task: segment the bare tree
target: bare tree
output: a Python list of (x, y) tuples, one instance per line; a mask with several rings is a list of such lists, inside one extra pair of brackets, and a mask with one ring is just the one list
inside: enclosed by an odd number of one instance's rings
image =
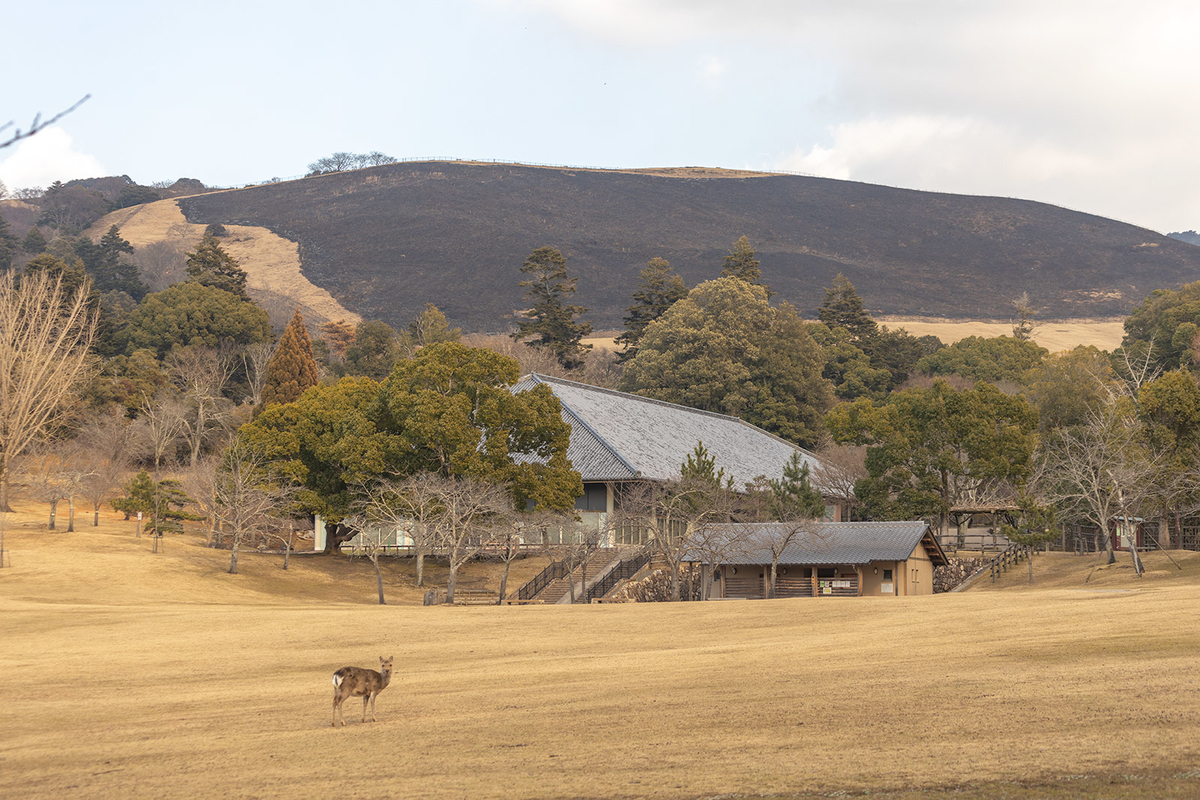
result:
[(42, 443), (26, 455), (21, 462), (24, 481), (31, 496), (35, 499), (49, 505), (48, 530), (57, 530), (57, 513), (59, 504), (70, 497), (77, 486), (77, 480), (64, 469), (61, 455), (58, 448), (52, 443)]
[(812, 518), (798, 517), (785, 521), (751, 524), (748, 529), (746, 538), (743, 546), (756, 551), (769, 553), (771, 558), (768, 593), (768, 598), (776, 598), (778, 567), (781, 557), (788, 548), (795, 544), (812, 542), (820, 538), (818, 522)]
[(238, 571), (237, 562), (240, 545), (267, 530), (294, 493), (294, 488), (274, 474), (267, 459), (249, 447), (235, 440), (225, 452), (215, 478), (215, 485), (218, 517), (229, 534), (232, 542), (231, 560), (228, 572), (235, 575)]
[(418, 587), (424, 586), (424, 562), (436, 542), (436, 526), (439, 515), (443, 513), (441, 490), (439, 483), (425, 475), (418, 475), (396, 480), (383, 480), (371, 487), (364, 488), (360, 494), (359, 509), (373, 525), (386, 526), (389, 530), (398, 531), (403, 528), (412, 540), (416, 571), (416, 583)]
[(186, 241), (182, 238), (166, 240), (151, 243), (136, 249), (131, 259), (138, 269), (139, 276), (153, 292), (158, 292), (186, 279), (186, 255), (189, 247)]
[(705, 525), (716, 522), (728, 522), (735, 518), (740, 504), (736, 493), (718, 483), (701, 478), (686, 478), (681, 480), (658, 484), (645, 483), (630, 491), (623, 500), (616, 523), (628, 526), (642, 526), (652, 530), (649, 546), (666, 561), (670, 569), (673, 601), (678, 601), (680, 597), (682, 563), (696, 544)]
[(251, 405), (256, 406), (260, 405), (262, 390), (265, 381), (267, 365), (276, 350), (276, 344), (269, 342), (259, 342), (251, 344), (244, 348), (241, 354), (241, 359), (246, 376), (249, 390), (249, 395), (248, 399)]
[[(66, 115), (71, 113), (90, 98), (89, 93), (71, 106), (46, 120), (42, 120), (40, 112), (35, 115), (29, 128), (23, 132), (20, 128), (15, 128), (8, 138), (0, 142), (0, 149), (5, 148), (21, 140), (32, 136), (52, 125)], [(14, 120), (0, 125), (0, 133), (14, 126)]]
[[(1033, 483), (1042, 497), (1079, 515), (1097, 526), (1105, 534), (1108, 563), (1115, 563), (1110, 525), (1116, 520), (1127, 521), (1137, 513), (1141, 503), (1153, 494), (1151, 478), (1157, 470), (1155, 460), (1143, 443), (1136, 420), (1120, 402), (1112, 402), (1094, 414), (1085, 425), (1063, 430), (1045, 444), (1039, 455)], [(1141, 569), (1135, 552), (1133, 556), (1136, 568)]]
[(435, 528), (439, 549), (448, 561), (449, 573), (447, 588), (447, 602), (454, 602), (458, 570), (467, 562), (493, 541), (498, 532), (493, 522), (511, 508), (511, 500), (504, 488), (470, 477), (445, 477), (430, 473), (422, 476), (422, 480), (430, 481), (441, 510), (435, 516)]
[(228, 431), (226, 412), (232, 404), (222, 393), (235, 368), (236, 350), (232, 344), (223, 342), (218, 348), (193, 345), (173, 350), (168, 359), (172, 379), (180, 391), (188, 410), (184, 418), (183, 435), (189, 446), (191, 467), (196, 465), (203, 447), (217, 432)]
[(184, 476), (182, 482), (185, 490), (204, 517), (209, 520), (210, 525), (206, 544), (210, 547), (219, 545), (221, 511), (217, 494), (217, 475), (221, 465), (221, 455), (214, 454), (201, 458), (195, 467), (190, 468)]
[(1036, 315), (1027, 291), (1023, 291), (1020, 295), (1011, 301), (1016, 317), (1012, 322), (1012, 331), (1014, 339), (1023, 340), (1031, 340), (1032, 332), (1037, 326), (1033, 320)]
[(377, 581), (378, 601), (380, 605), (386, 604), (380, 559), (385, 552), (394, 530), (371, 520), (364, 511), (344, 519), (343, 523), (359, 532), (354, 540), (356, 552), (365, 555), (372, 563)]
[(848, 511), (851, 518), (860, 504), (854, 490), (857, 482), (870, 476), (865, 466), (866, 446), (831, 444), (822, 448), (819, 453), (819, 459), (812, 475), (812, 484), (821, 491), (822, 495), (839, 503)]
[(139, 412), (138, 429), (153, 460), (155, 480), (157, 480), (161, 464), (170, 455), (174, 453), (176, 445), (186, 426), (186, 409), (178, 393), (169, 393), (160, 390), (153, 399), (144, 398)]
[(136, 437), (130, 435), (131, 424), (125, 416), (118, 410), (92, 418), (82, 427), (78, 439), (79, 446), (78, 459), (84, 471), (81, 489), (83, 494), (93, 505), (93, 527), (98, 526), (99, 510), (101, 505), (108, 500), (128, 472), (134, 458), (139, 456)]
[(94, 337), (96, 318), (87, 301), (90, 284), (86, 282), (72, 293), (65, 290), (61, 277), (42, 272), (24, 276), (18, 284), (14, 271), (0, 275), (0, 509), (8, 510), (8, 474), (11, 462), (29, 447), (31, 443), (65, 417), (72, 392), (91, 373), (93, 361), (88, 352)]

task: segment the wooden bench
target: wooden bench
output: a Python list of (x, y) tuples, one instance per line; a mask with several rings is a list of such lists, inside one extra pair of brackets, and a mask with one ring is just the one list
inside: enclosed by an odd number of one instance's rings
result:
[(498, 592), (486, 589), (466, 588), (457, 588), (455, 592), (454, 605), (496, 605), (499, 599)]

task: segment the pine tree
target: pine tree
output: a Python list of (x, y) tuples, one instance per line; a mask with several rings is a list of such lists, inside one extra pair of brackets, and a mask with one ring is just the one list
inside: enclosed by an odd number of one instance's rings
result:
[(623, 321), (627, 330), (615, 339), (616, 343), (624, 345), (624, 350), (616, 356), (620, 364), (636, 356), (640, 340), (647, 326), (658, 318), (677, 301), (687, 296), (688, 290), (681, 276), (672, 272), (669, 262), (662, 258), (653, 258), (641, 272), (641, 286), (631, 295), (635, 303), (629, 307)]
[(566, 268), (566, 259), (557, 248), (546, 246), (534, 250), (522, 265), (521, 272), (532, 277), (518, 284), (527, 289), (525, 297), (533, 301), (533, 308), (525, 312), (525, 319), (518, 322), (518, 331), (512, 335), (512, 339), (523, 340), (535, 336), (540, 337), (530, 342), (531, 346), (549, 349), (565, 369), (572, 370), (583, 366), (583, 356), (592, 346), (581, 344), (581, 339), (592, 332), (591, 324), (578, 322), (577, 318), (588, 310), (584, 306), (564, 305), (564, 300), (575, 293), (577, 278), (570, 277)]
[(8, 222), (0, 215), (0, 270), (6, 270), (11, 268), (12, 261), (17, 252), (18, 244), (17, 237), (11, 233)]
[(191, 280), (206, 286), (211, 286), (236, 295), (245, 301), (249, 299), (246, 290), (247, 275), (239, 266), (237, 261), (224, 250), (216, 239), (209, 237), (203, 241), (194, 253), (187, 254), (187, 272)]
[(721, 277), (731, 277), (740, 279), (754, 285), (760, 285), (767, 289), (768, 300), (774, 293), (762, 281), (762, 274), (759, 266), (760, 262), (756, 257), (756, 251), (747, 237), (743, 235), (734, 243), (733, 247), (725, 258)]
[(35, 226), (30, 229), (22, 243), (22, 250), (33, 257), (46, 251), (48, 243), (44, 235), (39, 227)]
[(311, 343), (298, 309), (287, 326), (274, 354), (268, 363), (262, 393), (261, 408), (273, 403), (283, 404), (295, 401), (309, 388), (318, 384), (319, 380)]
[(851, 335), (851, 341), (870, 354), (869, 344), (877, 337), (879, 332), (878, 325), (865, 310), (863, 301), (852, 284), (842, 273), (837, 273), (832, 286), (825, 288), (825, 298), (818, 312), (818, 319), (831, 328), (844, 327)]

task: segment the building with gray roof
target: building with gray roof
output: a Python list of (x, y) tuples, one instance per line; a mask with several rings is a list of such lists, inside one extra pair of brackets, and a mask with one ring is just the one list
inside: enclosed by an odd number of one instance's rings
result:
[(710, 596), (726, 598), (759, 598), (768, 596), (773, 552), (778, 551), (775, 597), (866, 596), (901, 596), (933, 593), (933, 569), (949, 561), (926, 521), (846, 522), (824, 522), (806, 523), (732, 523), (706, 526), (697, 540), (699, 545), (682, 560), (702, 566), (713, 586)]
[[(572, 428), (567, 456), (582, 476), (586, 494), (575, 504), (587, 526), (604, 526), (604, 515), (613, 513), (617, 500), (617, 485), (638, 481), (667, 481), (679, 479), (681, 466), (701, 442), (719, 469), (739, 487), (761, 476), (778, 480), (795, 452), (814, 470), (820, 464), (814, 454), (738, 418), (531, 372), (513, 386), (512, 392), (521, 392), (542, 384), (548, 386), (562, 404), (562, 417)], [(827, 508), (827, 516), (833, 520), (841, 516), (837, 505), (831, 503)]]

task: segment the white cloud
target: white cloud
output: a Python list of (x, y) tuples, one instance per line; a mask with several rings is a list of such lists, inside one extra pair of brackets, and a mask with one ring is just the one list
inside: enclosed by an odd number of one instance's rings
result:
[(711, 55), (702, 61), (701, 73), (701, 77), (704, 84), (710, 88), (716, 88), (720, 86), (727, 69), (725, 61), (715, 55)]
[(52, 126), (16, 144), (11, 153), (0, 164), (0, 177), (12, 192), (19, 188), (38, 186), (45, 187), (57, 180), (65, 181), (78, 178), (103, 176), (108, 174), (104, 167), (92, 156), (76, 150), (71, 136), (59, 126)]

